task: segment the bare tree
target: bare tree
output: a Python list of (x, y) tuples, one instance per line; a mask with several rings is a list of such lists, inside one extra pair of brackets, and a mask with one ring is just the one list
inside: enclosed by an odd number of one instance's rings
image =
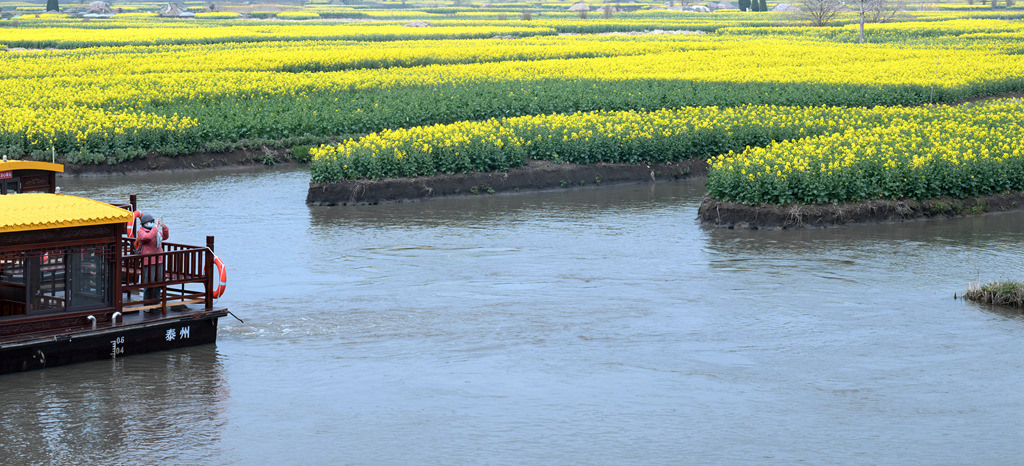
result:
[(905, 11), (906, 3), (902, 0), (898, 0), (894, 2), (890, 0), (869, 0), (867, 3), (865, 21), (871, 23), (884, 23), (894, 21), (899, 13)]
[(865, 15), (866, 5), (865, 6), (866, 0), (858, 0), (859, 14), (859, 43), (865, 43), (864, 32)]
[(826, 26), (842, 13), (845, 5), (839, 0), (803, 0), (801, 14), (804, 18), (809, 19), (813, 26)]
[(859, 24), (859, 43), (865, 43), (864, 28), (865, 22), (871, 22), (875, 23), (888, 22), (894, 19), (898, 13), (904, 9), (904, 4), (902, 0), (892, 3), (888, 0), (856, 0), (858, 4)]

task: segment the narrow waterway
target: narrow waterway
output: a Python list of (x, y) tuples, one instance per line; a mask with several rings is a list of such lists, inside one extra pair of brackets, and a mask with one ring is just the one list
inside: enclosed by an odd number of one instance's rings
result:
[(201, 244), (209, 233), (229, 269), (228, 293), (218, 302), (246, 321), (222, 318), (218, 345), (0, 376), (2, 403), (0, 457), (6, 463), (413, 464), (493, 464), (840, 463), (1015, 464), (1024, 456), (1024, 398), (1018, 395), (1024, 374), (1024, 318), (954, 299), (972, 281), (1023, 277), (1024, 214), (1018, 212), (949, 220), (804, 231), (738, 231), (703, 228), (694, 221), (703, 189), (700, 181), (618, 186), (505, 196), (486, 195), (403, 204), (351, 207), (306, 207), (307, 174), (299, 169), (262, 169), (59, 179), (64, 192), (118, 202), (137, 192), (142, 210), (165, 219), (174, 242)]

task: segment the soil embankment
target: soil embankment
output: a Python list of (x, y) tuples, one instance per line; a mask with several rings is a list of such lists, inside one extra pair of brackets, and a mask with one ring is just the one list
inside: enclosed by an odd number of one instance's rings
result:
[(306, 202), (313, 205), (358, 205), (397, 202), (463, 195), (484, 195), (496, 193), (534, 191), (617, 183), (672, 180), (696, 176), (706, 176), (706, 160), (689, 160), (680, 162), (648, 164), (624, 164), (602, 163), (580, 165), (567, 163), (561, 164), (538, 160), (530, 160), (526, 165), (503, 172), (442, 174), (429, 177), (395, 178), (376, 180), (346, 180), (330, 183), (311, 183)]
[(940, 198), (917, 201), (909, 199), (875, 200), (841, 204), (793, 204), (785, 206), (770, 205), (752, 206), (740, 203), (722, 201), (705, 196), (698, 210), (698, 217), (703, 224), (727, 228), (754, 229), (823, 228), (855, 223), (878, 223), (975, 215), (984, 213), (1024, 209), (1024, 192), (1014, 192), (960, 199), (950, 198)]
[(218, 168), (227, 168), (258, 165), (272, 165), (293, 163), (291, 155), (287, 149), (274, 149), (263, 147), (254, 149), (237, 149), (229, 152), (215, 153), (206, 152), (177, 156), (168, 156), (156, 154), (150, 154), (145, 157), (115, 164), (75, 164), (65, 163), (65, 172), (72, 175), (103, 175), (158, 171), (194, 170)]

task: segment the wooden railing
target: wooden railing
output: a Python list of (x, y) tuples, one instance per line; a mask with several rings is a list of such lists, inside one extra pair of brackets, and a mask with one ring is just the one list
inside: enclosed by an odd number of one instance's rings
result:
[[(213, 270), (212, 237), (207, 239), (211, 246), (201, 247), (164, 242), (163, 247), (164, 252), (152, 254), (133, 254), (133, 239), (123, 237), (122, 244), (121, 272), (122, 306), (123, 312), (142, 311), (157, 309), (166, 314), (168, 306), (205, 303), (208, 308), (212, 306)], [(146, 266), (155, 266), (163, 262), (163, 272), (161, 276), (149, 277), (146, 271)], [(146, 289), (160, 289), (160, 298), (147, 300), (143, 298)], [(200, 284), (201, 290), (193, 289)]]

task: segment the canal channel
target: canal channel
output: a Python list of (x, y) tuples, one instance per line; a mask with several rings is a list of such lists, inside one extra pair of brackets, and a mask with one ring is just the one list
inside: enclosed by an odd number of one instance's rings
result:
[(1012, 464), (1024, 456), (1024, 399), (1018, 395), (1024, 375), (1024, 318), (953, 298), (972, 281), (1023, 277), (1024, 213), (815, 230), (745, 231), (701, 227), (694, 218), (704, 189), (700, 180), (452, 198), (377, 206), (311, 207), (304, 203), (309, 175), (300, 168), (257, 169), (60, 178), (63, 192), (116, 202), (138, 193), (141, 209), (165, 220), (175, 241), (200, 245), (209, 234), (230, 271), (227, 292), (219, 302), (245, 321), (222, 318), (218, 344), (3, 376), (0, 456), (10, 463), (403, 464), (606, 464), (869, 463)]

